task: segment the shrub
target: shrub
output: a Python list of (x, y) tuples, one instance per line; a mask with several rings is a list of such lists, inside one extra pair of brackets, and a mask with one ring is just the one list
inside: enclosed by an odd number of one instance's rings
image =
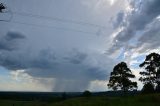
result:
[(147, 83), (143, 86), (142, 91), (142, 93), (153, 93), (154, 91), (154, 85), (151, 83)]
[(85, 91), (84, 91), (82, 95), (85, 97), (90, 97), (91, 96), (91, 92), (87, 90)]

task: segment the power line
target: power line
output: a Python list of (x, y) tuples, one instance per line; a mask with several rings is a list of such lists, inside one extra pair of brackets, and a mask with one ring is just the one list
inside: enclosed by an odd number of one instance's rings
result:
[(55, 26), (41, 25), (30, 23), (21, 22), (17, 21), (13, 21), (12, 18), (13, 20), (13, 15), (15, 14), (23, 16), (38, 18), (45, 19), (53, 21), (57, 21), (61, 22), (70, 23), (77, 24), (85, 26), (88, 25), (88, 26), (97, 27), (100, 29), (101, 28), (105, 28), (105, 26), (102, 26), (90, 23), (79, 21), (70, 20), (58, 18), (52, 17), (50, 17), (38, 15), (27, 13), (18, 12), (14, 12), (12, 11), (8, 8), (9, 9), (2, 14), (7, 13), (11, 14), (10, 18), (7, 20), (1, 20), (0, 18), (0, 22), (5, 22), (12, 23), (21, 24), (33, 26), (40, 27), (45, 27), (52, 28), (60, 30), (63, 30), (70, 31), (83, 33), (95, 35), (98, 35), (96, 31), (95, 33), (92, 32), (80, 30), (69, 28), (59, 27)]
[(75, 29), (68, 28), (58, 27), (54, 26), (42, 25), (35, 24), (22, 22), (16, 21), (15, 21), (1, 20), (4, 22), (11, 23), (13, 23), (20, 24), (33, 26), (40, 27), (55, 28), (53, 29), (63, 30), (75, 32), (86, 33), (86, 34), (97, 35), (97, 33), (86, 31), (79, 30)]
[(31, 13), (17, 12), (13, 12), (11, 13), (23, 16), (31, 17), (44, 19), (53, 21), (57, 21), (61, 22), (70, 23), (77, 24), (85, 26), (88, 25), (86, 26), (96, 27), (103, 28), (107, 28), (104, 26), (99, 25), (91, 23), (90, 23), (79, 21), (72, 20), (59, 18), (55, 17), (51, 17), (39, 15), (31, 14)]
[(67, 23), (80, 24), (78, 25), (88, 26), (102, 28), (106, 28), (106, 26), (104, 26), (96, 24), (86, 22), (73, 20), (60, 18), (56, 17), (52, 17), (39, 15), (34, 14), (30, 13), (20, 12), (13, 11), (6, 6), (5, 5), (5, 9), (9, 10), (8, 11), (4, 11), (10, 13), (13, 17), (14, 14), (28, 17), (38, 18), (47, 20), (56, 21)]

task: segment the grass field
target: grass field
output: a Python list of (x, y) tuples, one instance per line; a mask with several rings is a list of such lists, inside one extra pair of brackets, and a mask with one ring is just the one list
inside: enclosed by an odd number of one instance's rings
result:
[(73, 98), (58, 102), (52, 102), (46, 103), (48, 102), (33, 101), (27, 102), (29, 101), (18, 101), (4, 100), (0, 100), (0, 106), (160, 106), (160, 94), (151, 94), (149, 95), (141, 95), (126, 97), (107, 97), (103, 96), (97, 97), (81, 97)]

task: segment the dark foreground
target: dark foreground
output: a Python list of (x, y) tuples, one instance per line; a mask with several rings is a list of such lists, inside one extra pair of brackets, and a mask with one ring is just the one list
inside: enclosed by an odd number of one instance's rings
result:
[(82, 97), (74, 97), (65, 99), (60, 97), (56, 97), (52, 99), (54, 100), (45, 101), (41, 100), (26, 100), (28, 101), (20, 100), (9, 100), (1, 99), (0, 102), (0, 106), (160, 106), (160, 94), (150, 94), (144, 95), (136, 94), (138, 95), (130, 96), (113, 97), (105, 96), (100, 96)]

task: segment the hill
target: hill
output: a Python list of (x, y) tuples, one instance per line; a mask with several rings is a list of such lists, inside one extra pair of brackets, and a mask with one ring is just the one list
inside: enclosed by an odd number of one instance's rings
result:
[(148, 95), (143, 95), (129, 96), (117, 97), (99, 96), (85, 97), (81, 97), (69, 98), (65, 100), (57, 101), (55, 102), (54, 100), (49, 102), (39, 101), (24, 101), (6, 100), (0, 100), (0, 106), (159, 106), (160, 104), (160, 94), (150, 94)]
[(152, 94), (148, 95), (141, 95), (125, 97), (108, 97), (104, 96), (100, 97), (93, 97), (87, 98), (85, 97), (75, 98), (63, 101), (63, 102), (56, 103), (52, 106), (160, 106), (160, 94)]

